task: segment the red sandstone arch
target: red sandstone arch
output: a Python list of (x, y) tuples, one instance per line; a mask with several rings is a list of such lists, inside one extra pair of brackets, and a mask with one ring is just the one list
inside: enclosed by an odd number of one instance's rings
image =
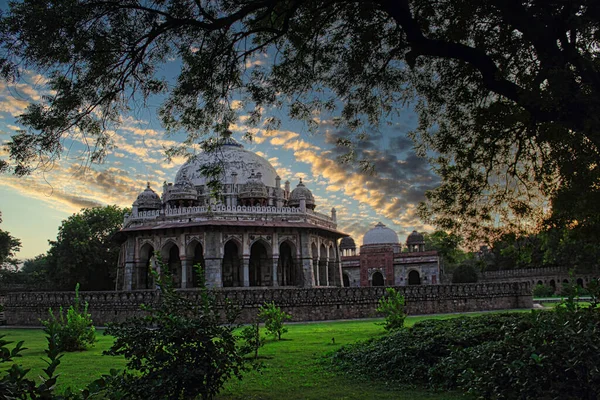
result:
[(296, 246), (290, 241), (286, 240), (279, 245), (278, 270), (278, 282), (279, 286), (294, 286), (300, 284), (300, 277), (296, 257)]

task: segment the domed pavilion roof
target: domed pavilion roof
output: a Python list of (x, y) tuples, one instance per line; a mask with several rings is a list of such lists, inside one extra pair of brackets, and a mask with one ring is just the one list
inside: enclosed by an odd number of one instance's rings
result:
[(356, 245), (354, 240), (353, 238), (348, 236), (341, 239), (340, 245), (340, 249), (356, 249)]
[(301, 178), (296, 188), (291, 192), (290, 197), (288, 203), (290, 207), (299, 207), (301, 195), (305, 197), (307, 209), (308, 208), (314, 209), (316, 205), (314, 197), (311, 191), (303, 184), (302, 180)]
[(189, 180), (195, 186), (206, 185), (207, 177), (201, 173), (201, 168), (205, 166), (221, 166), (222, 170), (220, 179), (222, 183), (231, 183), (233, 176), (237, 176), (237, 184), (245, 184), (250, 178), (253, 170), (255, 174), (261, 173), (262, 177), (262, 181), (266, 186), (275, 187), (276, 183), (277, 172), (267, 160), (260, 156), (250, 151), (244, 149), (243, 145), (231, 138), (231, 132), (227, 132), (219, 140), (219, 144), (213, 151), (200, 153), (189, 160), (180, 168), (176, 175), (175, 184), (181, 181)]
[(380, 221), (375, 227), (366, 232), (363, 238), (363, 245), (386, 244), (399, 244), (398, 236), (395, 231), (387, 227), (383, 224)]
[(139, 194), (134, 204), (138, 206), (139, 209), (161, 209), (161, 200), (158, 194), (154, 190), (150, 188), (150, 184), (148, 181), (146, 189), (143, 192)]
[(412, 244), (424, 244), (424, 236), (420, 233), (416, 231), (413, 231), (407, 238), (406, 243), (407, 245)]

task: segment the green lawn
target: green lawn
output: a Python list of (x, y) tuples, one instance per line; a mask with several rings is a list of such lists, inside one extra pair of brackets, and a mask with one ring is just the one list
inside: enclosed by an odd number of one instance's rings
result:
[[(241, 381), (235, 380), (228, 382), (219, 399), (349, 399), (466, 399), (462, 394), (436, 393), (415, 389), (390, 388), (379, 382), (359, 381), (353, 378), (338, 374), (319, 362), (325, 353), (338, 349), (341, 345), (382, 335), (384, 331), (379, 320), (362, 320), (337, 322), (294, 324), (288, 325), (289, 332), (284, 335), (282, 341), (278, 342), (269, 338), (266, 344), (260, 351), (262, 365), (262, 370), (248, 372)], [(124, 360), (120, 358), (103, 356), (101, 352), (110, 346), (112, 338), (103, 336), (99, 331), (97, 345), (89, 351), (65, 354), (58, 369), (60, 374), (59, 387), (81, 387), (112, 368), (124, 368)], [(6, 335), (5, 339), (15, 341), (24, 340), (27, 348), (18, 362), (31, 370), (32, 376), (38, 376), (45, 365), (43, 360), (46, 341), (43, 332), (39, 329), (8, 329), (0, 329), (0, 335)], [(415, 317), (407, 317), (407, 325), (411, 325), (420, 320), (435, 318), (451, 318), (459, 315)]]

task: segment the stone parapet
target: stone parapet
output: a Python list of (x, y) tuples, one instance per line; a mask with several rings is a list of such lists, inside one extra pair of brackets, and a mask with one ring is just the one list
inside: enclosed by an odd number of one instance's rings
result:
[[(378, 301), (385, 293), (386, 287), (351, 287), (349, 288), (327, 288), (305, 289), (292, 288), (270, 289), (259, 288), (237, 289), (215, 289), (211, 291), (216, 297), (217, 306), (222, 307), (225, 301), (229, 300), (242, 307), (240, 322), (249, 322), (255, 317), (259, 306), (267, 302), (273, 301), (285, 311), (291, 313), (293, 321), (310, 321), (376, 317), (375, 309)], [(395, 287), (406, 297), (406, 309), (409, 314), (426, 314), (477, 311), (532, 307), (531, 286), (529, 282), (514, 282), (508, 283), (498, 282), (457, 285), (438, 285)], [(125, 292), (80, 292), (81, 300), (89, 303), (89, 310), (96, 325), (123, 321), (129, 317), (143, 315), (140, 305), (154, 303), (159, 300), (160, 292), (155, 290), (142, 290)], [(73, 303), (75, 292), (29, 292), (27, 293), (8, 293), (5, 298), (5, 317), (8, 325), (40, 325), (39, 320), (47, 318), (48, 308), (55, 310)], [(201, 293), (196, 289), (181, 289), (180, 293), (192, 301), (197, 300)]]

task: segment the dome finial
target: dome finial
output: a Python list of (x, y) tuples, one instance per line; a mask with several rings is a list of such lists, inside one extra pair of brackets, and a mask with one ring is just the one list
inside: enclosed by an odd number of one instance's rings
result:
[(147, 189), (150, 189), (150, 183), (148, 180), (147, 185)]

